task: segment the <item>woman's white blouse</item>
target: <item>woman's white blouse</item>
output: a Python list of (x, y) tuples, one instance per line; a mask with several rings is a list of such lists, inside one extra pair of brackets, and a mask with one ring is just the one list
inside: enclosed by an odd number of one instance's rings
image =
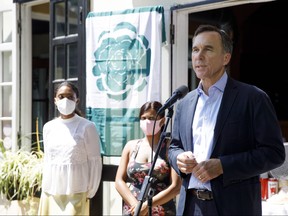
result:
[(74, 117), (67, 119), (57, 118), (46, 123), (43, 128), (44, 156), (44, 165), (42, 187), (42, 191), (46, 192), (53, 195), (65, 195), (77, 193), (87, 192), (87, 198), (91, 198), (95, 195), (100, 183), (102, 170), (102, 165), (100, 151), (100, 143), (98, 134), (94, 123), (82, 117), (75, 115)]

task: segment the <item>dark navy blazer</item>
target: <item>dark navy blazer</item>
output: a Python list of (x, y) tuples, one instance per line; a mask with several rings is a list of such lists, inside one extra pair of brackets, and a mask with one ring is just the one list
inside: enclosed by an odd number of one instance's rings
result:
[[(214, 199), (216, 203), (219, 215), (261, 215), (261, 188), (259, 179), (259, 175), (270, 170), (278, 167), (284, 163), (285, 159), (285, 151), (280, 128), (274, 108), (267, 94), (259, 88), (228, 78), (219, 111), (214, 131), (214, 138), (211, 158), (220, 158), (223, 169), (223, 174), (212, 180), (211, 185)], [(188, 94), (178, 103), (173, 124), (172, 139), (169, 151), (169, 162), (179, 175), (183, 178), (178, 207), (177, 215), (182, 215), (184, 209), (186, 194), (190, 176), (180, 172), (176, 163), (176, 158), (178, 154), (184, 151), (193, 151), (192, 123), (198, 97), (198, 90), (193, 90)]]

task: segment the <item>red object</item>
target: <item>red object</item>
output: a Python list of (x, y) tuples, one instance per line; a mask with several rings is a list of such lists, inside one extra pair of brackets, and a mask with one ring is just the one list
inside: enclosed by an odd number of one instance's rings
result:
[(275, 194), (279, 193), (278, 192), (278, 179), (274, 178), (269, 178), (268, 181), (268, 198), (269, 198)]
[(268, 198), (268, 178), (260, 178), (261, 186), (261, 194), (262, 200), (267, 200)]

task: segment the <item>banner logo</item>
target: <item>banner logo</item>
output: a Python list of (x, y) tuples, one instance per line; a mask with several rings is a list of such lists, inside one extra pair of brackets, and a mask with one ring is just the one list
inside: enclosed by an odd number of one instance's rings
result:
[(144, 35), (138, 35), (136, 27), (127, 22), (121, 22), (111, 31), (103, 31), (100, 35), (98, 41), (97, 49), (94, 54), (96, 64), (93, 68), (93, 75), (97, 77), (96, 85), (99, 90), (106, 93), (109, 98), (117, 100), (125, 100), (130, 92), (135, 91), (142, 91), (147, 85), (146, 77), (148, 77), (150, 73), (151, 51), (149, 47), (149, 42)]

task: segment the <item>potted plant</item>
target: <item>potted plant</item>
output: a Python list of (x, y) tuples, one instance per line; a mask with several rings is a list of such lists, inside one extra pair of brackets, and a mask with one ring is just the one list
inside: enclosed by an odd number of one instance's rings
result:
[(33, 197), (39, 193), (41, 189), (42, 173), (42, 163), (43, 151), (33, 151), (29, 152), (21, 149), (15, 152), (10, 151), (4, 149), (2, 141), (1, 145), (2, 157), (0, 168), (0, 190), (4, 196), (5, 195), (8, 200), (21, 200), (25, 199), (29, 197)]
[[(22, 207), (27, 211), (27, 205), (33, 204), (34, 197), (39, 197), (41, 191), (42, 175), (42, 167), (43, 153), (40, 147), (39, 139), (37, 137), (37, 149), (29, 151), (20, 149), (17, 151), (13, 152), (10, 150), (6, 150), (1, 139), (0, 140), (0, 151), (2, 154), (0, 158), (0, 191), (2, 198), (6, 198), (7, 202), (5, 203), (10, 205), (12, 201), (16, 200), (21, 202)], [(31, 214), (37, 214), (38, 204), (36, 208)]]

